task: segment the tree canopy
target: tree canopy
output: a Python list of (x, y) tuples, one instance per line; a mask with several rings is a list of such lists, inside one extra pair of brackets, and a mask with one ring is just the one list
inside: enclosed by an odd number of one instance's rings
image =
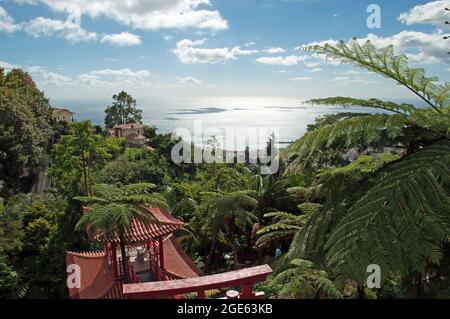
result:
[(113, 101), (112, 105), (107, 107), (105, 111), (106, 114), (105, 119), (105, 124), (106, 128), (111, 128), (117, 125), (141, 122), (142, 120), (142, 111), (136, 107), (136, 100), (130, 95), (126, 91), (121, 91), (121, 92), (113, 96)]

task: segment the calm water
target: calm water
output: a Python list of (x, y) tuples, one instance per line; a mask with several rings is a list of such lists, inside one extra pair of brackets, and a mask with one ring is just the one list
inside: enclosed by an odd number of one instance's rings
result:
[[(229, 98), (202, 98), (186, 100), (179, 99), (167, 100), (150, 100), (146, 101), (138, 100), (138, 107), (143, 110), (144, 124), (157, 126), (159, 132), (171, 132), (177, 129), (184, 128), (190, 130), (194, 141), (198, 145), (207, 140), (210, 136), (206, 130), (213, 128), (219, 130), (213, 134), (220, 140), (225, 134), (225, 128), (237, 128), (246, 130), (244, 134), (248, 133), (251, 129), (260, 129), (258, 143), (263, 145), (271, 131), (275, 132), (279, 141), (284, 142), (290, 142), (296, 140), (304, 134), (308, 124), (313, 123), (316, 118), (325, 114), (335, 113), (344, 111), (349, 112), (370, 112), (370, 109), (354, 107), (346, 108), (335, 106), (313, 106), (305, 104), (299, 99), (289, 98), (261, 97)], [(95, 101), (77, 100), (75, 101), (53, 101), (53, 105), (66, 107), (76, 112), (76, 120), (90, 119), (96, 124), (103, 124), (105, 106), (111, 101)], [(244, 150), (245, 143), (236, 142), (234, 146), (224, 147), (227, 149)], [(194, 123), (201, 124), (204, 133), (198, 131), (194, 133)], [(255, 137), (249, 136), (250, 143), (256, 143)]]

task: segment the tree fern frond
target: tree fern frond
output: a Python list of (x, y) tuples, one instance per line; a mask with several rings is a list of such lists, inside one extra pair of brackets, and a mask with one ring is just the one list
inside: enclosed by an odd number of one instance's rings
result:
[(355, 39), (348, 45), (341, 41), (335, 46), (330, 44), (309, 46), (302, 49), (327, 56), (345, 63), (351, 63), (371, 71), (392, 79), (405, 86), (423, 100), (439, 114), (441, 107), (449, 106), (450, 93), (449, 95), (448, 84), (442, 85), (438, 83), (438, 79), (433, 77), (429, 78), (425, 77), (423, 69), (416, 69), (408, 67), (408, 58), (403, 54), (395, 55), (393, 46), (389, 46), (378, 50), (368, 41), (362, 45)]
[(409, 104), (399, 104), (392, 102), (383, 101), (376, 99), (362, 100), (364, 99), (357, 99), (349, 97), (328, 97), (330, 98), (315, 99), (309, 100), (305, 102), (313, 105), (337, 105), (346, 107), (351, 106), (357, 106), (378, 109), (405, 115), (409, 115), (413, 113), (416, 109), (413, 105)]
[[(422, 269), (426, 262), (440, 263), (442, 245), (450, 231), (450, 199), (442, 184), (441, 177), (449, 178), (448, 171), (450, 164), (450, 142), (442, 142), (428, 147), (389, 167), (380, 174), (378, 183), (362, 198), (354, 204), (333, 231), (325, 247), (327, 251), (327, 262), (330, 267), (335, 267), (350, 278), (361, 281), (366, 277), (365, 268), (370, 264), (384, 264), (384, 272), (401, 272), (406, 273)], [(342, 263), (343, 260), (353, 260), (352, 264)], [(398, 251), (394, 254), (387, 254), (387, 251)], [(388, 241), (386, 236), (391, 236)]]

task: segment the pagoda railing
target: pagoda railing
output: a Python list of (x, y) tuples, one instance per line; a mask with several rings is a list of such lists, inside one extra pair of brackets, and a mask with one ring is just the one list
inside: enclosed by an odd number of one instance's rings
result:
[(260, 299), (265, 297), (263, 293), (254, 292), (253, 288), (255, 284), (266, 280), (267, 276), (272, 273), (272, 269), (267, 265), (264, 265), (221, 274), (192, 278), (171, 280), (170, 284), (164, 281), (146, 283), (126, 284), (123, 287), (123, 292), (126, 297), (134, 299), (148, 299), (165, 297), (170, 298), (175, 298), (187, 294), (195, 293), (198, 299), (205, 299), (205, 292), (215, 290), (221, 290), (225, 288), (233, 288), (240, 287), (239, 291), (231, 290), (226, 293), (226, 298), (231, 299)]
[[(128, 278), (131, 282), (132, 283), (139, 283), (140, 279), (139, 275), (135, 272), (134, 267), (130, 262), (130, 258), (128, 257), (127, 256), (127, 261), (126, 265), (127, 265), (126, 273), (128, 274)], [(118, 279), (123, 281), (125, 277), (125, 273), (123, 270), (123, 265), (121, 257), (119, 257), (117, 261), (118, 276), (117, 280)]]

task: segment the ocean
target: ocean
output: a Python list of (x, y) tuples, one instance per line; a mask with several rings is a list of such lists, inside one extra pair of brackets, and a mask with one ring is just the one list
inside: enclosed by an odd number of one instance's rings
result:
[[(180, 99), (158, 99), (138, 100), (137, 107), (143, 110), (143, 120), (144, 124), (157, 126), (159, 133), (176, 132), (186, 140), (192, 140), (198, 146), (203, 145), (214, 135), (223, 149), (240, 151), (244, 150), (246, 145), (250, 145), (250, 149), (263, 147), (270, 135), (274, 133), (277, 141), (281, 142), (280, 146), (284, 147), (299, 138), (306, 132), (308, 124), (313, 123), (317, 117), (338, 112), (358, 112), (375, 113), (375, 110), (360, 107), (320, 106), (306, 104), (303, 99), (293, 98), (271, 97), (214, 97), (210, 98)], [(75, 120), (81, 120), (91, 119), (95, 124), (103, 125), (104, 110), (111, 101), (105, 100), (81, 100), (59, 100), (51, 101), (53, 106), (68, 108), (76, 113)], [(231, 134), (235, 136), (234, 143), (229, 142)], [(416, 102), (403, 100), (398, 102)]]

